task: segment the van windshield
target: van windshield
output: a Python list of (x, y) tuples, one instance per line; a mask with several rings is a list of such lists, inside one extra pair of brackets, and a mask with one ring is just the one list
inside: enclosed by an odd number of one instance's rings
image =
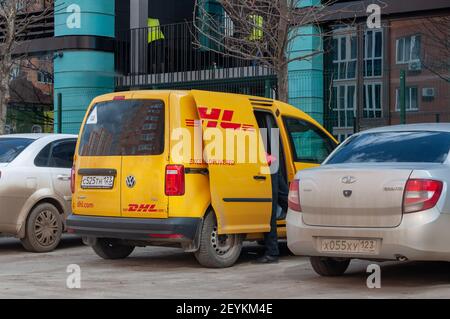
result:
[(119, 100), (99, 103), (93, 106), (87, 118), (80, 140), (79, 156), (117, 156), (140, 155), (159, 155), (163, 153), (164, 149), (164, 105), (163, 101), (157, 100)]

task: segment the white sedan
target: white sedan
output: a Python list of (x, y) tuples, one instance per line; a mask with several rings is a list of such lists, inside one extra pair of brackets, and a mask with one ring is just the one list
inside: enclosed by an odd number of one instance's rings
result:
[(0, 233), (19, 237), (25, 249), (35, 252), (48, 252), (56, 248), (60, 241), (61, 235), (65, 228), (65, 219), (71, 210), (71, 189), (70, 185), (71, 171), (77, 136), (73, 135), (43, 134), (19, 134), (0, 136)]
[(422, 124), (395, 126), (374, 129), (353, 135), (338, 147), (325, 161), (321, 167), (299, 172), (291, 185), (287, 223), (287, 236), (289, 249), (296, 254), (310, 256), (312, 266), (317, 273), (324, 276), (335, 276), (344, 274), (352, 259), (415, 261), (450, 261), (450, 198), (448, 189), (450, 181), (450, 123)]

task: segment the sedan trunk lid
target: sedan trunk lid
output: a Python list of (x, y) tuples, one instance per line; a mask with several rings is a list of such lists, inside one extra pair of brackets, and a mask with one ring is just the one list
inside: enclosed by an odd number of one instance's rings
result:
[(395, 227), (401, 224), (404, 187), (413, 170), (405, 167), (392, 167), (380, 165), (382, 167), (349, 168), (330, 165), (330, 167), (324, 166), (316, 170), (303, 171), (300, 176), (300, 197), (304, 223), (313, 226), (348, 227), (367, 227), (376, 228)]

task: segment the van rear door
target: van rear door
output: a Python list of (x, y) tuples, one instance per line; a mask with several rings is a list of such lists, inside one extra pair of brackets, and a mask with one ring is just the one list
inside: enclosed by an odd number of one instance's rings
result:
[(79, 141), (78, 150), (78, 154), (76, 157), (76, 173), (75, 184), (76, 190), (73, 200), (73, 212), (78, 215), (119, 217), (121, 214), (120, 200), (121, 186), (120, 182), (121, 178), (121, 171), (122, 159), (119, 141), (120, 141), (122, 125), (121, 119), (126, 113), (125, 101), (107, 101), (100, 102), (92, 106), (86, 118)]
[[(271, 204), (272, 198), (270, 174), (263, 175), (263, 169), (268, 170), (267, 163), (259, 161), (258, 145), (260, 145), (260, 137), (257, 124), (250, 101), (246, 96), (198, 91), (193, 90), (192, 93), (195, 99), (202, 124), (204, 134), (206, 155), (208, 153), (207, 149), (210, 141), (206, 141), (209, 135), (220, 133), (223, 139), (223, 143), (217, 143), (218, 148), (222, 148), (222, 154), (215, 152), (214, 158), (205, 158), (208, 164), (212, 205), (218, 217), (219, 232), (223, 234), (268, 232), (270, 228)], [(246, 134), (256, 134), (257, 146), (247, 143), (244, 148), (239, 148), (239, 142), (234, 143), (234, 147), (226, 141), (227, 131), (236, 134), (236, 141), (245, 140)], [(250, 151), (257, 156), (256, 162), (250, 160)], [(240, 161), (238, 156), (245, 155), (245, 161)], [(226, 155), (229, 151), (233, 152), (231, 157)]]
[(122, 132), (121, 146), (122, 152), (122, 164), (121, 195), (122, 217), (137, 218), (168, 218), (168, 198), (165, 193), (165, 173), (168, 162), (168, 144), (165, 132), (169, 123), (168, 102), (166, 97), (152, 99), (148, 99), (148, 95), (136, 96), (141, 93), (135, 93), (133, 97), (133, 104), (127, 116), (122, 119), (124, 128)]
[(100, 102), (93, 106), (87, 117), (80, 140), (78, 158), (76, 163), (77, 175), (76, 181), (77, 187), (76, 197), (74, 203), (75, 213), (80, 215), (126, 217), (159, 218), (167, 217), (167, 205), (168, 201), (164, 191), (164, 177), (167, 158), (164, 154), (165, 148), (164, 124), (166, 120), (165, 101), (146, 99), (133, 99), (128, 95), (111, 101)]

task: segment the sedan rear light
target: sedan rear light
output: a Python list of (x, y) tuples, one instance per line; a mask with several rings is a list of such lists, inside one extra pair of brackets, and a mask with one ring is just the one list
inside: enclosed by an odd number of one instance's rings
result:
[(299, 180), (293, 180), (290, 185), (289, 193), (288, 198), (288, 207), (292, 210), (299, 212), (301, 212), (300, 198), (299, 191)]
[(442, 193), (443, 187), (443, 183), (440, 181), (425, 179), (409, 179), (406, 184), (404, 196), (403, 209), (403, 213), (412, 213), (427, 210), (433, 208), (437, 203)]
[(71, 181), (70, 186), (71, 184), (71, 190), (72, 194), (75, 193), (75, 174), (76, 168), (75, 170), (75, 165), (73, 165), (71, 171)]
[(183, 165), (166, 165), (165, 182), (165, 194), (168, 196), (181, 196), (185, 194), (185, 171)]

